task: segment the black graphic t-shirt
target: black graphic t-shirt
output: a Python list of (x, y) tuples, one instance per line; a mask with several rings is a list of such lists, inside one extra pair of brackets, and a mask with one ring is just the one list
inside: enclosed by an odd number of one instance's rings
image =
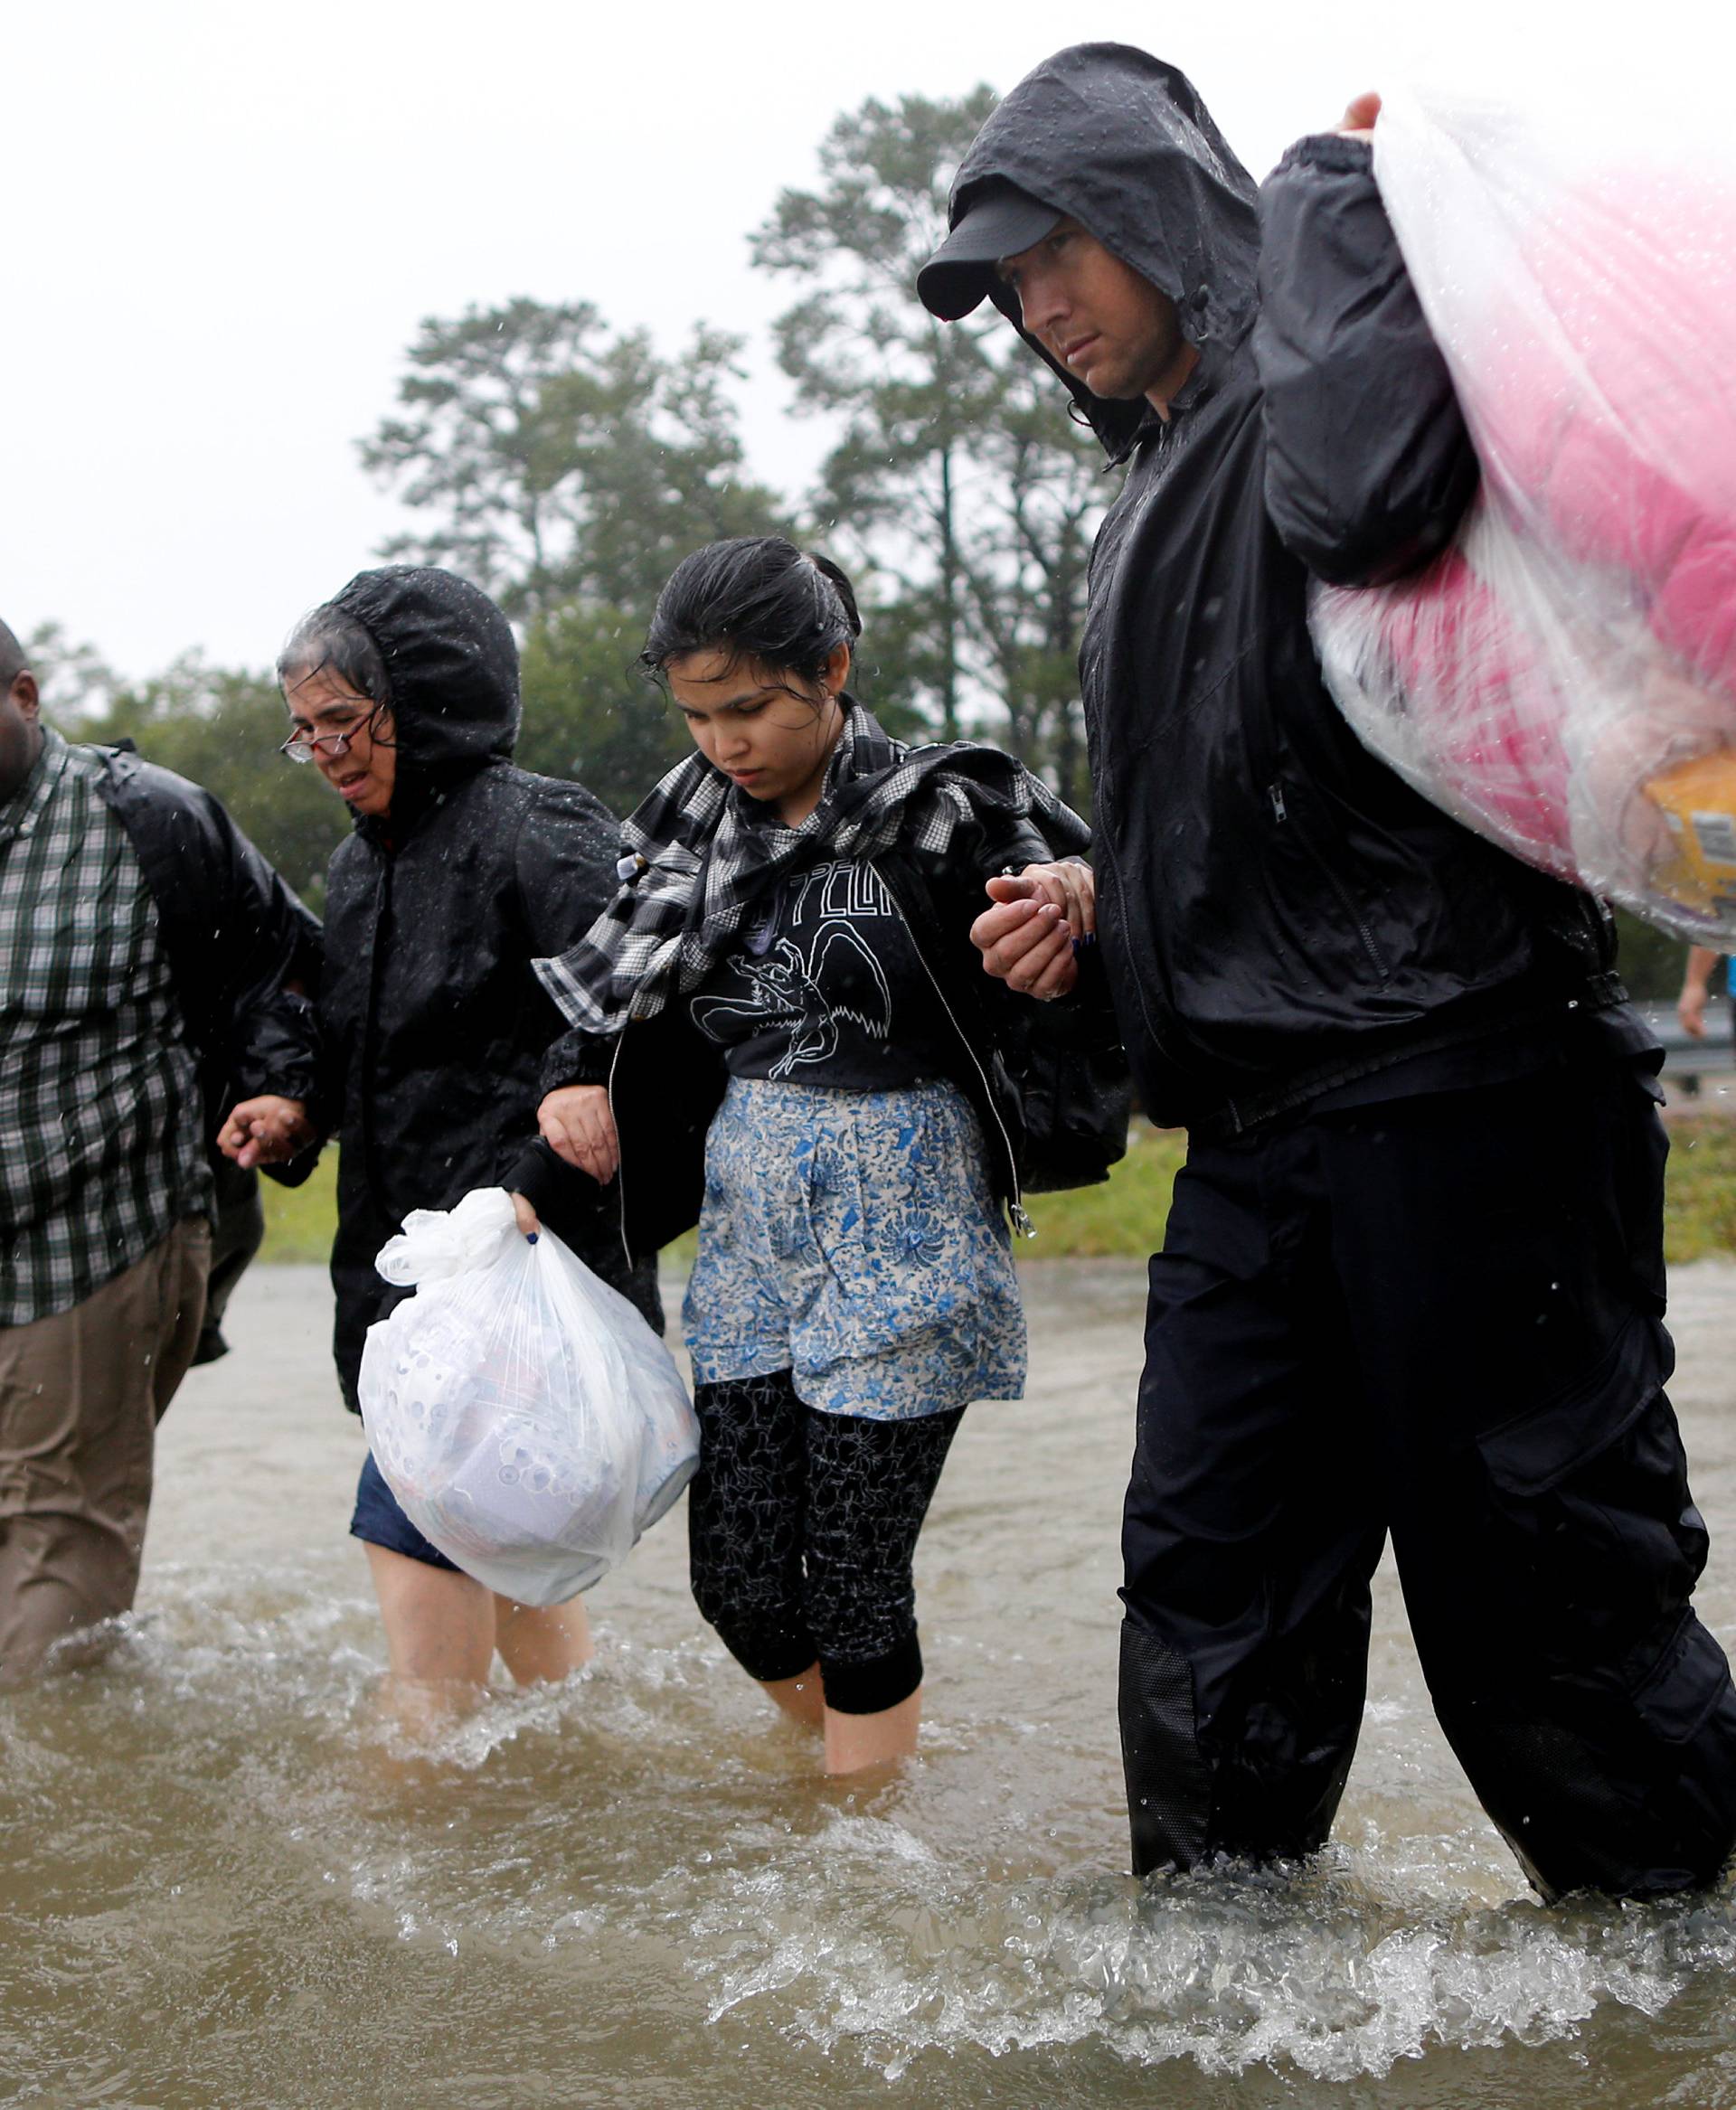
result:
[(691, 1016), (723, 1050), (731, 1075), (860, 1090), (887, 1090), (947, 1076), (958, 1041), (900, 912), (873, 865), (835, 862), (780, 881), (741, 948), (722, 961), (691, 1001)]

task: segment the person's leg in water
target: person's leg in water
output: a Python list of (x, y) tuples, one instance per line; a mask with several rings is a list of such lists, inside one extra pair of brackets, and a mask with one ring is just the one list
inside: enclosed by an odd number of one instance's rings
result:
[(826, 1698), (824, 1725), (826, 1771), (840, 1776), (877, 1768), (915, 1754), (921, 1715), (923, 1668), (915, 1615), (913, 1565), (916, 1544), (964, 1408), (909, 1418), (883, 1419), (807, 1410), (807, 1608)]
[(1627, 1065), (1590, 1057), (1527, 1079), (1368, 1106), (1190, 1153), (1154, 1282), (1137, 1456), (1128, 1500), (1121, 1710), (1136, 1870), (1190, 1866), (1221, 1850), (1260, 1859), (1309, 1852), (1326, 1837), (1361, 1719), (1370, 1573), (1388, 1515), (1408, 1612), (1437, 1716), (1486, 1809), (1546, 1898), (1580, 1887), (1641, 1896), (1712, 1882), (1736, 1838), (1736, 1698), (1722, 1652), (1689, 1604), (1706, 1550), (1667, 1396), (1661, 1219), (1664, 1140), (1644, 1078)]
[(481, 1699), (496, 1651), (517, 1684), (559, 1681), (590, 1660), (592, 1649), (582, 1600), (545, 1607), (527, 1607), (495, 1593), (455, 1568), (441, 1568), (371, 1542), (365, 1548), (387, 1643), (393, 1708), (407, 1726), (420, 1726), (466, 1710)]
[(1220, 1854), (1261, 1861), (1307, 1855), (1326, 1841), (1344, 1785), (1363, 1717), (1372, 1576), (1384, 1540), (1382, 1466), (1338, 1294), (1325, 1263), (1325, 1201), (1307, 1134), (1283, 1129), (1213, 1146), (1195, 1138), (1176, 1188), (1162, 1252), (1153, 1259), (1135, 1456), (1125, 1511), (1119, 1709), (1134, 1873), (1192, 1868)]
[(0, 1331), (0, 1688), (22, 1682), (45, 1667), (71, 1668), (99, 1661), (115, 1641), (118, 1621), (134, 1604), (152, 1487), (155, 1430), (193, 1358), (203, 1302), (209, 1233), (202, 1218), (178, 1224), (145, 1257), (68, 1310)]
[(369, 1541), (365, 1548), (386, 1639), (389, 1670), (387, 1696), (392, 1710), (404, 1728), (429, 1728), (475, 1704), (486, 1685), (495, 1650), (495, 1626), (492, 1593), (455, 1568), (437, 1568), (423, 1560)]
[(826, 1704), (819, 1664), (816, 1659), (806, 1671), (791, 1677), (772, 1681), (760, 1681), (765, 1691), (780, 1710), (806, 1728), (823, 1730), (826, 1723)]
[[(981, 1133), (966, 1100), (947, 1086), (889, 1094), (814, 1091), (736, 1079), (711, 1126), (698, 1255), (684, 1303), (684, 1323), (696, 1371), (702, 1461), (688, 1494), (693, 1586), (701, 1611), (738, 1660), (787, 1713), (823, 1732), (828, 1770), (846, 1774), (914, 1751), (922, 1706), (910, 1566), (917, 1537), (967, 1398), (1015, 1396), (1024, 1380), (1024, 1327), (1005, 1234), (986, 1172)], [(976, 1281), (977, 1296), (961, 1312), (961, 1284)]]
[(521, 1606), (462, 1572), (420, 1534), (398, 1505), (371, 1455), (363, 1467), (352, 1531), (364, 1544), (387, 1643), (390, 1704), (405, 1728), (424, 1729), (474, 1707), (486, 1689), (496, 1649), (515, 1682), (558, 1681), (588, 1661), (592, 1653), (588, 1621), (581, 1600), (542, 1608)]
[(920, 1684), (907, 1699), (889, 1708), (860, 1715), (827, 1708), (824, 1718), (826, 1769), (830, 1776), (840, 1776), (886, 1767), (917, 1752), (921, 1715), (921, 1688)]
[(1664, 1321), (1663, 1194), (1666, 1144), (1651, 1079), (1629, 1062), (1592, 1055), (1511, 1084), (1376, 1107), (1323, 1121), (1341, 1277), (1352, 1305), (1357, 1355), (1390, 1430), (1394, 1552), (1420, 1656), (1439, 1719), (1486, 1810), (1545, 1898), (1580, 1888), (1646, 1897), (1716, 1882), (1736, 1842), (1736, 1697), (1723, 1650), (1691, 1606), (1708, 1545), (1665, 1387), (1674, 1359)]
[(687, 1493), (692, 1587), (699, 1610), (781, 1711), (807, 1728), (823, 1729), (826, 1714), (819, 1670), (804, 1609), (803, 1544), (806, 1497), (805, 1414), (788, 1370), (755, 1377), (696, 1386), (694, 1399), (701, 1431), (700, 1465)]
[(893, 1761), (915, 1751), (921, 1710), (921, 1658), (916, 1637), (911, 1568), (916, 1540), (962, 1410), (895, 1422), (816, 1412), (800, 1402), (788, 1371), (698, 1389), (703, 1463), (689, 1496), (695, 1600), (734, 1654), (788, 1714), (823, 1733), (827, 1772), (845, 1775)]
[(558, 1682), (589, 1662), (595, 1652), (583, 1598), (577, 1596), (564, 1603), (544, 1606), (528, 1606), (494, 1592), (495, 1649), (515, 1683)]
[(854, 1773), (913, 1754), (920, 1719), (921, 1658), (916, 1637), (911, 1567), (916, 1540), (963, 1409), (897, 1423), (816, 1412), (798, 1399), (789, 1371), (697, 1387), (703, 1461), (689, 1493), (690, 1546), (695, 1601), (731, 1653), (788, 1715), (823, 1734), (826, 1772)]

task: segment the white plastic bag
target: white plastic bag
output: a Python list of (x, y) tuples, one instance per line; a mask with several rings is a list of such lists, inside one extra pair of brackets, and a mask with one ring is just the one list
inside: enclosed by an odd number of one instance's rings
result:
[(498, 1188), (468, 1193), (450, 1212), (413, 1211), (377, 1258), (385, 1279), (418, 1291), (368, 1331), (359, 1380), (360, 1408), (377, 1465), (411, 1522), (446, 1556), (489, 1587), (528, 1606), (559, 1603), (595, 1582), (675, 1501), (697, 1465), (698, 1427), (674, 1359), (640, 1314), (544, 1228), (533, 1243), (517, 1231), (511, 1196)]
[(1537, 865), (1616, 899), (1693, 941), (1736, 939), (1736, 169), (1728, 125), (1660, 124), (1628, 109), (1579, 120), (1434, 95), (1389, 97), (1374, 131), (1374, 171), (1410, 276), (1448, 366), (1484, 471), (1480, 492), (1452, 549), (1416, 579), (1369, 590), (1316, 589), (1312, 622), (1329, 687), (1363, 740), (1437, 804)]

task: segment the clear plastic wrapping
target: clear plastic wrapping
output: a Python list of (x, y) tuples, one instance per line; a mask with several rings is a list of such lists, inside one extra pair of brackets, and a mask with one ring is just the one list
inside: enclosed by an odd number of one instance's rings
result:
[(1329, 688), (1363, 740), (1437, 804), (1532, 862), (1604, 894), (1697, 943), (1736, 940), (1736, 174), (1727, 128), (1660, 123), (1641, 110), (1577, 122), (1444, 97), (1390, 98), (1375, 129), (1375, 176), (1432, 332), (1446, 357), (1484, 471), (1479, 493), (1452, 546), (1422, 574), (1384, 588), (1316, 590), (1311, 618)]
[(639, 1313), (544, 1228), (533, 1244), (517, 1231), (511, 1198), (499, 1188), (468, 1193), (451, 1212), (415, 1211), (377, 1259), (382, 1276), (418, 1291), (368, 1331), (358, 1386), (363, 1418), (379, 1468), (410, 1521), (448, 1559), (496, 1591), (530, 1606), (561, 1602), (596, 1581), (675, 1501), (697, 1465), (698, 1426), (675, 1361)]

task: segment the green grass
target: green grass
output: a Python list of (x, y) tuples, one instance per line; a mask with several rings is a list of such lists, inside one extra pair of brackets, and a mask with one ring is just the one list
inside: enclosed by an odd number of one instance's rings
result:
[(335, 1225), (335, 1148), (327, 1147), (310, 1178), (301, 1186), (291, 1190), (267, 1177), (259, 1182), (267, 1230), (258, 1260), (262, 1264), (325, 1263), (328, 1260)]
[[(1127, 1155), (1102, 1185), (1028, 1199), (1028, 1209), (1039, 1236), (1015, 1248), (1020, 1258), (1146, 1257), (1160, 1245), (1173, 1181), (1185, 1154), (1183, 1136), (1136, 1123)], [(1722, 1116), (1682, 1116), (1671, 1122), (1672, 1146), (1665, 1221), (1667, 1256), (1672, 1263), (1736, 1253), (1736, 1121)], [(313, 1177), (300, 1189), (286, 1190), (269, 1181), (262, 1182), (268, 1233), (259, 1258), (265, 1263), (324, 1262), (328, 1255), (335, 1217), (335, 1153), (328, 1151)], [(692, 1258), (690, 1238), (669, 1250), (674, 1260)]]
[(1186, 1154), (1182, 1134), (1157, 1130), (1137, 1121), (1131, 1129), (1128, 1152), (1107, 1182), (1087, 1188), (1027, 1197), (1026, 1208), (1038, 1236), (1014, 1244), (1021, 1260), (1067, 1257), (1147, 1256), (1161, 1244), (1173, 1182)]
[(1674, 1117), (1669, 1124), (1671, 1141), (1665, 1212), (1665, 1248), (1667, 1261), (1676, 1264), (1711, 1256), (1736, 1254), (1736, 1121), (1723, 1115)]

